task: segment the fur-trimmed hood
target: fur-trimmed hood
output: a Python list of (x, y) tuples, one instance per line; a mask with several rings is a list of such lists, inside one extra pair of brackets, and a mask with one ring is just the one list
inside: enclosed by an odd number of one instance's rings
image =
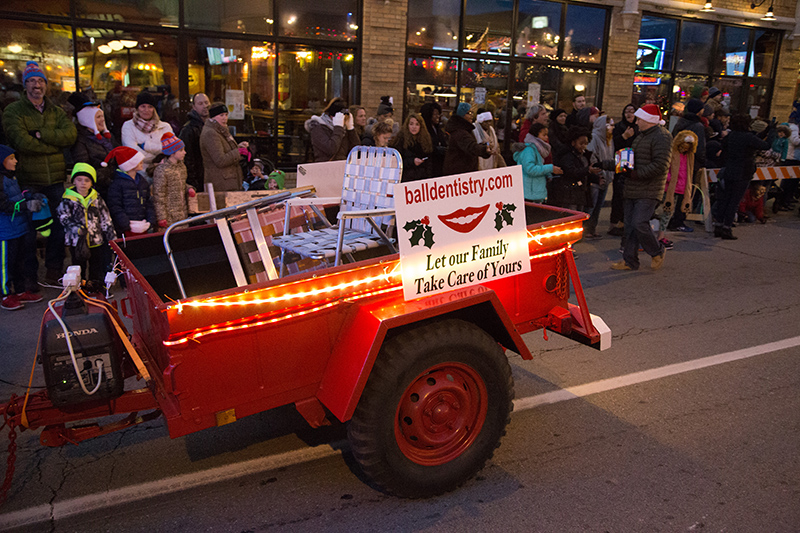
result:
[[(679, 150), (680, 146), (684, 143), (691, 143), (691, 152), (692, 154), (696, 153), (697, 148), (698, 144), (698, 139), (697, 135), (693, 132), (689, 130), (681, 130), (674, 138), (672, 144), (672, 149), (673, 153), (680, 153)], [(687, 137), (691, 137), (691, 141), (687, 141)]]

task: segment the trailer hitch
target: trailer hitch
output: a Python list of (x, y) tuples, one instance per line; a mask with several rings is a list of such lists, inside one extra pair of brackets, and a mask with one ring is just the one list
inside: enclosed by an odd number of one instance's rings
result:
[(57, 447), (69, 444), (78, 444), (83, 441), (124, 429), (158, 418), (163, 413), (158, 409), (140, 416), (135, 411), (122, 419), (104, 426), (95, 423), (75, 426), (67, 428), (64, 423), (45, 426), (40, 436), (40, 444), (51, 447)]

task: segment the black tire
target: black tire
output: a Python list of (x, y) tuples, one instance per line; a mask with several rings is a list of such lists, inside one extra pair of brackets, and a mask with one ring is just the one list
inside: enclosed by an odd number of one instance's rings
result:
[(348, 428), (348, 436), (354, 457), (365, 474), (384, 491), (403, 497), (418, 498), (430, 497), (453, 490), (475, 475), (491, 457), (505, 432), (513, 408), (514, 386), (510, 368), (502, 349), (493, 338), (477, 326), (461, 320), (449, 319), (419, 327), (402, 333), (385, 343), (381, 350)]

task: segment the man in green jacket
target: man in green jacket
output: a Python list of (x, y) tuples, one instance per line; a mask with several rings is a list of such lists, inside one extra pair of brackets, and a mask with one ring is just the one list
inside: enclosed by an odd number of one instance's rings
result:
[[(24, 94), (19, 101), (11, 103), (6, 107), (2, 120), (3, 128), (9, 143), (18, 153), (17, 177), (23, 188), (44, 194), (48, 199), (51, 212), (55, 213), (64, 191), (66, 176), (66, 164), (63, 151), (75, 143), (77, 136), (76, 127), (63, 110), (45, 95), (48, 83), (44, 72), (35, 61), (28, 61), (23, 73)], [(51, 233), (47, 242), (45, 260), (47, 271), (46, 279), (52, 283), (62, 276), (65, 254), (64, 229), (54, 216)]]
[(633, 169), (626, 177), (624, 191), (624, 229), (625, 241), (623, 249), (623, 260), (613, 264), (611, 268), (617, 270), (639, 270), (638, 250), (640, 246), (651, 258), (651, 268), (656, 271), (662, 267), (666, 249), (653, 235), (649, 222), (663, 196), (671, 158), (672, 136), (663, 126), (665, 122), (661, 118), (661, 112), (655, 104), (646, 104), (636, 111), (635, 115), (638, 119), (639, 133), (631, 146), (634, 152)]

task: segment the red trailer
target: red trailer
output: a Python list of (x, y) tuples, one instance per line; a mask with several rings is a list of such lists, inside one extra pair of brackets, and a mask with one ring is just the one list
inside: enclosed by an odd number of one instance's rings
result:
[[(381, 255), (334, 267), (316, 269), (251, 284), (252, 272), (244, 285), (224, 250), (248, 244), (220, 230), (235, 217), (276, 207), (289, 193), (205, 215), (212, 223), (174, 231), (166, 252), (160, 234), (113, 242), (125, 278), (133, 326), (130, 342), (115, 311), (103, 302), (79, 293), (84, 315), (101, 314), (122, 357), (121, 374), (129, 387), (100, 399), (82, 395), (65, 377), (66, 396), (56, 394), (55, 385), (27, 397), (14, 397), (0, 409), (12, 431), (42, 428), (40, 442), (47, 446), (71, 445), (163, 415), (172, 439), (291, 403), (312, 427), (347, 421), (352, 452), (366, 474), (387, 492), (406, 497), (427, 497), (454, 489), (475, 474), (492, 455), (510, 419), (514, 387), (505, 349), (533, 358), (521, 335), (542, 328), (604, 350), (611, 338), (601, 319), (589, 315), (570, 246), (581, 237), (585, 214), (527, 203), (530, 272), (410, 301), (403, 300), (398, 254)], [(118, 420), (104, 426), (84, 421), (119, 414)], [(80, 352), (86, 335), (66, 333)], [(577, 304), (568, 303), (572, 286)], [(260, 230), (251, 241), (260, 247)]]

